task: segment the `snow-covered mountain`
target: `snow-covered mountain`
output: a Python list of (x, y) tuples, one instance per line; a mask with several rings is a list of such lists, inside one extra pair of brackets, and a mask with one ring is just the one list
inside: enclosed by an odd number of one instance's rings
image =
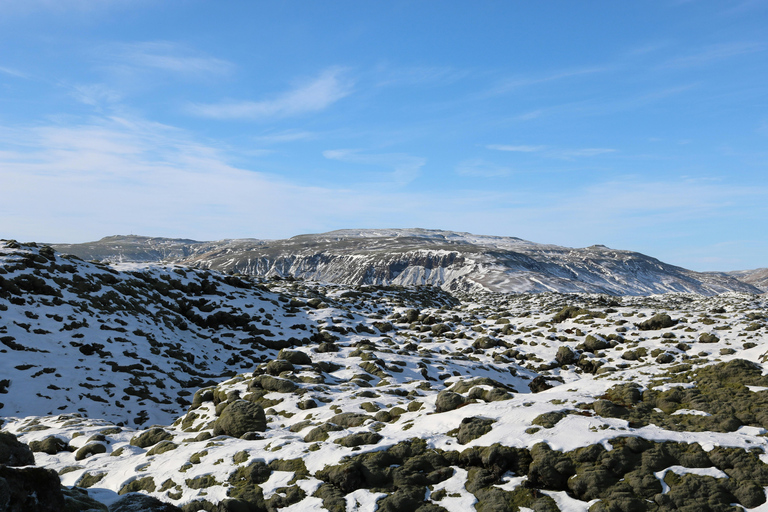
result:
[(751, 284), (726, 273), (702, 273), (667, 264), (640, 253), (599, 246), (571, 248), (535, 243), (511, 237), (484, 236), (446, 231), (418, 229), (386, 229), (382, 230), (343, 230), (314, 235), (302, 235), (284, 240), (235, 239), (210, 242), (129, 236), (108, 237), (92, 243), (53, 246), (58, 250), (84, 258), (120, 262), (165, 262), (262, 277), (280, 276), (343, 284), (402, 285), (432, 285), (451, 291), (481, 290), (506, 293), (522, 293), (554, 291), (564, 293), (602, 293), (616, 295), (643, 295), (678, 292), (712, 295), (729, 291), (761, 294), (768, 289), (762, 280)]
[(617, 511), (756, 511), (765, 507), (768, 484), (768, 335), (768, 297), (728, 292), (712, 297), (695, 294), (611, 297), (592, 294), (508, 294), (474, 291), (447, 292), (438, 288), (332, 284), (291, 279), (271, 279), (176, 266), (93, 263), (40, 246), (0, 240), (0, 511), (87, 512), (314, 512)]

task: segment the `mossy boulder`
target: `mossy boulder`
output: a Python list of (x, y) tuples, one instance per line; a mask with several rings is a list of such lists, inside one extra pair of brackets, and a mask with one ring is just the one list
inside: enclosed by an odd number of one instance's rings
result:
[(173, 435), (160, 427), (154, 427), (134, 437), (130, 441), (130, 445), (136, 446), (140, 448), (146, 448), (155, 445), (161, 441), (173, 439)]
[(638, 329), (643, 330), (657, 330), (671, 327), (675, 326), (678, 322), (677, 320), (673, 320), (668, 314), (664, 313), (659, 313), (644, 321), (638, 324), (637, 325)]
[(260, 405), (244, 400), (236, 400), (223, 410), (221, 414), (214, 424), (213, 435), (225, 435), (238, 438), (249, 432), (264, 432), (267, 428), (266, 416), (264, 410)]
[(296, 365), (311, 365), (312, 361), (309, 355), (301, 351), (295, 350), (290, 350), (284, 349), (279, 352), (277, 360), (284, 360)]
[(460, 394), (447, 390), (443, 390), (438, 393), (435, 404), (436, 412), (440, 413), (454, 410), (466, 403), (465, 398)]
[(0, 465), (0, 510), (11, 512), (24, 512), (28, 511), (41, 512), (60, 512), (64, 510), (65, 500), (61, 490), (61, 484), (58, 474), (53, 470), (34, 467), (13, 467)]
[(365, 445), (370, 445), (377, 444), (383, 437), (379, 434), (375, 432), (360, 432), (358, 433), (354, 433), (334, 441), (334, 443), (350, 448)]
[(67, 488), (62, 486), (61, 491), (64, 497), (64, 512), (109, 512), (109, 508), (105, 505), (97, 501), (89, 496), (86, 490), (78, 487)]
[(6, 432), (0, 432), (0, 464), (16, 467), (31, 465), (35, 465), (35, 459), (32, 451), (29, 446), (19, 441), (14, 434)]
[(532, 420), (532, 424), (535, 425), (541, 426), (545, 428), (552, 428), (561, 420), (567, 415), (561, 411), (552, 411), (545, 413), (541, 414)]
[(158, 443), (151, 448), (147, 453), (148, 456), (161, 454), (169, 451), (174, 450), (179, 446), (171, 441), (164, 440)]
[(72, 451), (72, 449), (66, 441), (54, 436), (50, 436), (41, 441), (33, 441), (29, 443), (30, 449), (34, 452), (42, 452), (50, 455), (54, 455), (61, 452)]
[(559, 365), (563, 366), (572, 364), (576, 362), (578, 358), (578, 354), (572, 349), (568, 345), (564, 345), (559, 347), (556, 354), (555, 359)]
[(97, 442), (98, 443), (91, 443), (87, 444), (79, 449), (75, 453), (75, 460), (79, 461), (98, 454), (106, 453), (107, 449), (105, 445)]
[(331, 423), (346, 428), (360, 426), (372, 417), (361, 413), (347, 412), (334, 415), (328, 421)]
[(114, 502), (109, 508), (109, 512), (183, 512), (181, 509), (169, 503), (163, 502), (154, 497), (138, 493), (136, 494), (130, 494), (123, 497)]
[(462, 419), (457, 434), (457, 440), (459, 444), (464, 445), (486, 434), (492, 430), (492, 424), (496, 421), (488, 418), (472, 417), (469, 417)]
[(295, 391), (298, 387), (296, 383), (285, 379), (282, 379), (267, 375), (261, 375), (254, 378), (249, 385), (249, 390), (256, 390), (260, 388), (269, 391), (284, 393), (290, 393)]
[(267, 364), (265, 369), (268, 374), (272, 376), (278, 376), (281, 372), (292, 371), (296, 368), (290, 361), (277, 359), (279, 360), (273, 360), (268, 363)]

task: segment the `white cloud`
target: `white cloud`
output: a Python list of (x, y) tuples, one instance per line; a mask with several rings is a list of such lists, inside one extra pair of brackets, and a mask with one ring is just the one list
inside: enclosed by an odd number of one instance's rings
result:
[(103, 84), (85, 84), (81, 85), (77, 85), (72, 88), (72, 95), (79, 101), (85, 104), (93, 106), (99, 106), (105, 104), (114, 104), (122, 99), (122, 95), (114, 89)]
[(344, 76), (346, 72), (340, 68), (332, 68), (324, 71), (315, 79), (292, 90), (284, 93), (270, 100), (256, 101), (234, 101), (211, 104), (194, 104), (189, 107), (190, 112), (199, 116), (220, 119), (262, 119), (274, 117), (286, 117), (324, 110), (334, 103), (351, 94), (353, 85), (352, 81)]
[(664, 67), (688, 67), (706, 65), (711, 63), (736, 57), (747, 54), (765, 51), (768, 47), (767, 43), (759, 42), (732, 42), (709, 45), (691, 54), (673, 59), (664, 64)]
[(322, 153), (325, 158), (343, 162), (368, 166), (385, 167), (393, 169), (388, 174), (389, 179), (397, 185), (404, 185), (409, 183), (416, 179), (420, 173), (421, 168), (427, 163), (425, 158), (399, 153), (391, 153), (375, 154), (365, 153), (359, 150), (345, 149), (327, 150)]
[(588, 67), (567, 69), (542, 76), (520, 76), (502, 81), (490, 90), (486, 92), (486, 95), (493, 95), (504, 94), (521, 88), (580, 76), (593, 74), (608, 71), (613, 68), (607, 67), (595, 66), (593, 67)]
[(315, 138), (317, 134), (306, 131), (294, 131), (289, 130), (273, 133), (268, 133), (254, 137), (254, 140), (261, 143), (268, 144), (273, 144), (286, 143)]
[(527, 145), (487, 145), (486, 148), (494, 150), (512, 152), (537, 152), (546, 149), (546, 146), (539, 145), (535, 146)]
[(182, 44), (166, 41), (152, 41), (148, 42), (126, 43), (107, 46), (106, 51), (106, 57), (114, 61), (113, 66), (126, 66), (143, 69), (151, 69), (174, 73), (197, 75), (218, 75), (230, 73), (234, 68), (233, 64), (224, 60), (200, 54)]
[(19, 78), (28, 78), (28, 75), (15, 69), (0, 66), (0, 73), (2, 73)]
[(582, 148), (584, 149), (567, 150), (560, 152), (560, 155), (564, 157), (587, 157), (596, 156), (609, 153), (613, 153), (617, 151), (616, 149), (606, 148)]
[(463, 176), (474, 177), (499, 177), (508, 175), (512, 172), (510, 168), (498, 165), (478, 158), (465, 160), (459, 163), (456, 168), (456, 173)]

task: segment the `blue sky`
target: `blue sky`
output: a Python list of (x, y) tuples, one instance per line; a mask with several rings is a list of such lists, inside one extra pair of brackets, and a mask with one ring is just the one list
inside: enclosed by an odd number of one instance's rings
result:
[(52, 242), (79, 242), (128, 233), (209, 240), (234, 237), (279, 238), (343, 228), (420, 227), (509, 236), (574, 247), (596, 244), (639, 251), (697, 271), (768, 267), (768, 3), (764, 1), (531, 2), (503, 1), (326, 1), (0, 0), (0, 237)]

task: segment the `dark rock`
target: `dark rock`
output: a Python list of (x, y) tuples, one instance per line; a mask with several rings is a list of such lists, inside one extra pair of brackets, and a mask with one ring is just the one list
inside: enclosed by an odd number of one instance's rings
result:
[(293, 371), (295, 367), (290, 361), (284, 360), (274, 360), (267, 363), (266, 367), (266, 371), (269, 375), (276, 376), (283, 372), (288, 371)]
[(655, 315), (649, 319), (636, 325), (641, 330), (659, 330), (659, 329), (671, 327), (677, 324), (679, 322), (677, 320), (673, 320), (668, 314), (664, 313), (660, 313)]
[(555, 358), (560, 366), (572, 364), (577, 360), (577, 355), (569, 346), (563, 345), (558, 348)]
[(337, 444), (347, 447), (352, 447), (377, 444), (383, 437), (379, 434), (375, 432), (361, 432), (352, 434), (334, 441)]
[(181, 512), (181, 509), (169, 503), (165, 503), (154, 497), (143, 494), (135, 493), (137, 494), (128, 494), (119, 499), (109, 507), (109, 512)]
[(469, 417), (463, 419), (458, 430), (457, 439), (459, 444), (463, 445), (486, 434), (492, 430), (492, 425), (495, 421), (491, 419), (475, 417)]
[(77, 450), (75, 454), (75, 460), (79, 461), (98, 454), (106, 453), (107, 450), (105, 445), (100, 443), (89, 443)]
[(547, 382), (543, 376), (539, 375), (532, 380), (528, 385), (529, 389), (534, 393), (538, 393), (552, 388), (553, 386)]
[(440, 413), (454, 410), (465, 403), (466, 401), (462, 395), (448, 390), (443, 390), (438, 393), (436, 400), (436, 412)]
[(262, 432), (266, 431), (267, 425), (266, 416), (264, 410), (261, 406), (245, 400), (237, 400), (229, 405), (221, 414), (214, 424), (213, 435), (226, 435), (238, 438), (249, 432)]
[(51, 455), (66, 451), (73, 451), (66, 441), (54, 436), (50, 436), (41, 441), (33, 441), (29, 443), (30, 449), (34, 452), (42, 452)]
[(65, 506), (64, 496), (61, 491), (61, 485), (59, 477), (55, 471), (41, 468), (32, 467), (16, 468), (0, 465), (0, 511), (7, 512), (61, 512)]
[(312, 363), (310, 356), (303, 352), (299, 351), (295, 351), (283, 349), (279, 352), (278, 356), (278, 360), (284, 360), (297, 365), (311, 365)]
[(155, 427), (148, 430), (137, 436), (134, 436), (130, 441), (131, 445), (141, 448), (146, 448), (160, 442), (160, 441), (173, 439), (173, 435), (170, 433), (159, 427)]
[(28, 446), (17, 439), (15, 435), (7, 432), (0, 432), (0, 464), (17, 467), (21, 466), (34, 465), (35, 463), (34, 455)]

